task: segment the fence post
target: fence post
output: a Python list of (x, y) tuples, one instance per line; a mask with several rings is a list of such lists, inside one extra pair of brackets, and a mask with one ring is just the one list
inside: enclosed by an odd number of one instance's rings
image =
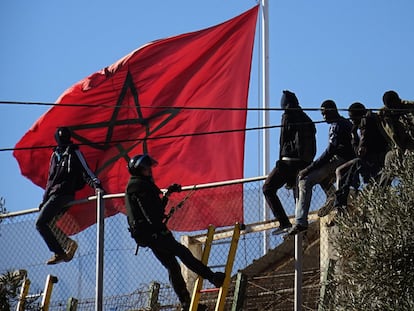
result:
[(77, 311), (78, 300), (76, 298), (72, 297), (71, 296), (68, 300), (67, 304), (66, 311)]
[(303, 250), (303, 232), (301, 232), (295, 235), (295, 281), (294, 286), (295, 286), (294, 309), (296, 311), (301, 311), (302, 303), (302, 272)]
[(21, 287), (21, 291), (18, 302), (16, 310), (19, 311), (24, 311), (25, 309), (25, 305), (27, 294), (28, 296), (29, 289), (31, 282), (28, 278), (27, 275), (27, 271), (25, 270), (21, 270), (17, 273), (21, 273), (21, 274), (23, 277), (23, 281)]
[[(203, 250), (202, 244), (197, 242), (198, 241), (193, 241), (192, 237), (191, 237), (187, 235), (183, 235), (180, 239), (181, 243), (186, 246), (197, 259), (201, 260), (202, 256)], [(185, 266), (186, 265), (181, 264), (181, 268), (183, 276), (187, 286), (188, 291), (192, 294), (194, 287), (196, 280), (198, 277), (198, 275)]]
[(329, 259), (328, 265), (325, 270), (326, 270), (324, 274), (325, 276), (324, 280), (322, 282), (320, 292), (320, 302), (318, 306), (318, 311), (321, 311), (326, 309), (327, 308), (332, 308), (332, 296), (333, 298), (335, 292), (335, 288), (332, 284), (333, 277), (336, 261), (337, 260)]
[(231, 311), (241, 311), (243, 307), (244, 304), (245, 292), (247, 285), (247, 276), (241, 272), (238, 272), (236, 282), (234, 294), (234, 297)]
[(148, 306), (149, 310), (153, 311), (154, 310), (159, 310), (159, 305), (158, 300), (159, 294), (160, 284), (156, 282), (152, 282), (150, 285), (149, 300)]
[(103, 194), (102, 190), (98, 188), (96, 191), (96, 197), (97, 219), (97, 237), (96, 268), (96, 284), (95, 307), (95, 311), (103, 311), (103, 282), (104, 260), (104, 202), (102, 198)]
[(47, 277), (45, 287), (41, 304), (42, 305), (41, 310), (47, 311), (49, 310), (51, 294), (52, 294), (53, 284), (57, 283), (58, 282), (58, 278), (55, 276), (49, 274)]

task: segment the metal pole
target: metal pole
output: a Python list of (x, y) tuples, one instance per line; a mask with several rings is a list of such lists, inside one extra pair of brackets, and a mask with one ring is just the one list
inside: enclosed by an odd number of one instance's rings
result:
[[(262, 96), (263, 118), (262, 122), (264, 127), (269, 125), (269, 53), (269, 48), (268, 39), (269, 35), (268, 6), (268, 0), (261, 0), (261, 33), (262, 37), (261, 39), (262, 47), (261, 51), (262, 71)], [(269, 132), (265, 129), (263, 132), (263, 175), (268, 174), (270, 166), (269, 147)], [(268, 233), (264, 230), (263, 237), (263, 254), (266, 254), (268, 250), (269, 238)], [(266, 201), (263, 199), (263, 215), (264, 221), (268, 220), (269, 216), (269, 211), (266, 205)]]
[(295, 288), (294, 294), (295, 292), (294, 303), (294, 309), (295, 311), (299, 311), (301, 310), (302, 302), (302, 274), (303, 252), (303, 232), (295, 235), (295, 280), (294, 284)]
[(243, 308), (243, 306), (245, 298), (245, 293), (247, 285), (247, 276), (241, 272), (238, 272), (237, 275), (236, 283), (234, 291), (234, 296), (231, 311), (241, 311)]
[(103, 311), (103, 278), (104, 256), (104, 201), (102, 197), (103, 193), (101, 189), (96, 189), (97, 226), (97, 235), (96, 270), (96, 284), (95, 307), (95, 311)]

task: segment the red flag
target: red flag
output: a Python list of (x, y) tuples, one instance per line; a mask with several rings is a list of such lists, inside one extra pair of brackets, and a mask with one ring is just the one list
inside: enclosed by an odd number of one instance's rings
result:
[[(231, 130), (246, 128), (246, 111), (230, 108), (246, 108), (258, 5), (248, 11), (224, 23), (202, 30), (152, 42), (134, 51), (110, 66), (78, 82), (63, 93), (52, 108), (41, 117), (15, 146), (14, 155), (19, 164), (22, 174), (41, 187), (46, 184), (50, 150), (35, 147), (55, 144), (53, 134), (58, 126), (67, 126), (72, 130), (74, 143), (78, 143), (90, 167), (100, 178), (107, 193), (124, 193), (129, 176), (126, 165), (131, 156), (147, 152), (160, 163), (153, 171), (157, 186), (166, 187), (173, 182), (188, 185), (243, 178), (244, 132)], [(212, 224), (217, 226), (230, 225), (237, 221), (243, 221), (241, 185), (235, 197), (239, 205), (231, 210), (223, 205), (225, 200), (211, 189), (208, 199), (196, 204), (188, 200), (185, 209), (194, 218), (189, 221), (171, 221), (172, 229), (185, 231), (203, 229)], [(69, 216), (76, 222), (77, 228), (64, 228), (67, 233), (76, 233), (96, 222), (96, 212), (94, 206), (76, 205), (62, 218), (61, 226)], [(125, 212), (123, 200), (105, 200), (105, 215), (110, 216), (120, 212)], [(94, 193), (87, 187), (76, 194), (78, 199)], [(218, 106), (223, 109), (207, 109)], [(215, 134), (202, 134), (207, 132), (218, 132)]]

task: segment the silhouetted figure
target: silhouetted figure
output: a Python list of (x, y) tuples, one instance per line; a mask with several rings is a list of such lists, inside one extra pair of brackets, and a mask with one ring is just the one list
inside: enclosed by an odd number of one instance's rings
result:
[[(174, 192), (181, 191), (181, 186), (177, 184), (172, 184), (164, 195), (154, 182), (152, 174), (152, 167), (158, 163), (147, 154), (134, 156), (128, 163), (128, 169), (131, 176), (126, 189), (126, 195), (125, 199), (129, 229), (138, 246), (149, 247), (155, 256), (168, 271), (171, 284), (180, 301), (182, 306), (182, 310), (188, 310), (190, 305), (190, 295), (186, 287), (185, 282), (181, 273), (181, 269), (176, 257), (179, 257), (184, 265), (202, 277), (208, 280), (217, 287), (221, 287), (225, 278), (225, 274), (221, 272), (214, 272), (199, 260), (193, 256), (189, 249), (180, 243), (176, 241), (170, 230), (167, 228), (166, 221), (165, 208), (167, 204), (169, 195)], [(199, 306), (199, 311), (203, 308)]]
[(281, 108), (285, 110), (283, 111), (280, 138), (279, 160), (277, 160), (275, 166), (268, 176), (263, 186), (263, 192), (267, 203), (280, 225), (272, 234), (277, 234), (286, 230), (292, 226), (280, 201), (277, 195), (277, 191), (284, 185), (288, 188), (296, 188), (296, 180), (299, 171), (309, 165), (312, 161), (316, 152), (316, 138), (315, 140), (316, 129), (312, 121), (307, 114), (303, 111), (295, 94), (289, 91), (284, 90), (281, 100)]
[(53, 152), (50, 163), (47, 183), (42, 202), (39, 206), (40, 212), (36, 222), (36, 227), (46, 243), (48, 247), (54, 254), (46, 263), (50, 265), (72, 260), (77, 249), (77, 243), (71, 239), (62, 231), (56, 226), (56, 222), (69, 208), (68, 203), (74, 200), (76, 191), (81, 190), (87, 183), (96, 189), (101, 187), (100, 181), (90, 169), (78, 146), (71, 141), (71, 131), (66, 127), (59, 127), (55, 133), (55, 138), (58, 145)]
[(308, 230), (308, 216), (312, 194), (312, 189), (315, 184), (319, 184), (324, 181), (333, 178), (336, 168), (342, 164), (354, 158), (355, 154), (352, 146), (351, 139), (352, 123), (340, 115), (337, 109), (335, 102), (331, 100), (325, 100), (321, 106), (321, 113), (326, 122), (330, 124), (329, 133), (329, 140), (327, 148), (319, 157), (303, 170), (298, 173), (298, 199), (296, 203), (296, 209), (295, 214), (296, 222), (294, 226), (289, 230), (288, 235), (294, 235), (302, 231)]

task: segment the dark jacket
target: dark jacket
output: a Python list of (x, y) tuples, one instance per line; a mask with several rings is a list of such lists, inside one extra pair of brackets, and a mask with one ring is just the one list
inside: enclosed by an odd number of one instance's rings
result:
[(280, 136), (280, 146), (279, 159), (289, 158), (308, 163), (312, 161), (316, 153), (316, 137), (315, 139), (316, 129), (314, 123), (310, 118), (301, 108), (296, 101), (288, 100), (289, 98), (285, 96), (285, 103), (282, 103), (282, 107), (286, 108), (282, 116), (282, 124)]
[(385, 154), (389, 149), (389, 145), (387, 140), (385, 136), (386, 135), (382, 128), (380, 121), (377, 114), (372, 112), (368, 112), (361, 120), (359, 127), (360, 133), (360, 139), (359, 143), (358, 148), (366, 148), (366, 157), (370, 157), (370, 155), (381, 154)]
[(152, 177), (142, 176), (131, 176), (126, 189), (125, 201), (127, 214), (127, 218), (131, 233), (134, 238), (143, 239), (149, 238), (154, 234), (158, 234), (162, 232), (169, 231), (164, 223), (166, 200), (162, 196), (162, 192), (153, 181)]
[(332, 160), (335, 156), (341, 158), (345, 160), (350, 160), (356, 157), (352, 144), (352, 140), (351, 135), (353, 126), (351, 122), (340, 115), (339, 118), (330, 124), (329, 133), (329, 139), (328, 146), (318, 159), (311, 163), (308, 169), (311, 170), (316, 169), (324, 165)]
[(82, 189), (87, 182), (91, 186), (99, 186), (100, 183), (98, 179), (92, 172), (87, 165), (77, 145), (71, 144), (65, 147), (56, 147), (51, 157), (47, 182), (43, 199), (43, 203), (52, 195), (74, 195), (76, 191)]
[(386, 107), (381, 108), (379, 115), (381, 122), (390, 144), (395, 146), (403, 150), (414, 150), (414, 106), (413, 102), (406, 101), (402, 101), (400, 107), (397, 107), (399, 111), (393, 111)]

